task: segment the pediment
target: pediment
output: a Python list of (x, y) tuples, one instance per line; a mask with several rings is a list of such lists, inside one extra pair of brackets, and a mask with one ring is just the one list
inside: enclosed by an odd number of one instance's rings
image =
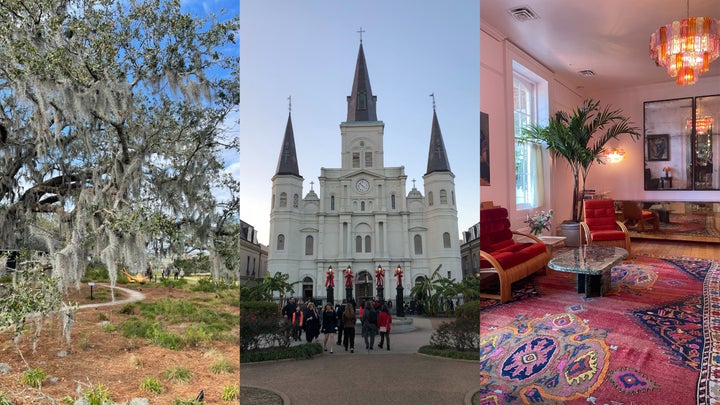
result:
[(356, 169), (345, 174), (339, 177), (339, 179), (350, 179), (362, 176), (378, 179), (386, 178), (385, 177), (371, 170), (365, 169)]

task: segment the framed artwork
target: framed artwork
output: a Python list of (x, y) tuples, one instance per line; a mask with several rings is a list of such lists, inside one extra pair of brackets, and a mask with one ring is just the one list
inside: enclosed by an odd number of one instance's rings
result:
[(481, 186), (490, 186), (490, 169), (489, 138), (489, 118), (488, 114), (481, 112), (480, 115), (480, 180)]
[(659, 134), (657, 135), (646, 135), (647, 161), (666, 161), (670, 160), (669, 134)]

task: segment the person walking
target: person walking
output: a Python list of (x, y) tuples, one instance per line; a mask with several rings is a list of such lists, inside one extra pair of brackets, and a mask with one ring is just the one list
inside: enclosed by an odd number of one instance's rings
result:
[(344, 331), (343, 334), (343, 345), (346, 351), (348, 351), (348, 345), (351, 353), (354, 353), (355, 331), (356, 317), (353, 305), (350, 303), (345, 304), (345, 309), (342, 315), (342, 323)]
[(328, 339), (330, 339), (330, 352), (332, 355), (335, 341), (335, 336), (338, 325), (338, 320), (337, 315), (331, 304), (327, 303), (325, 306), (322, 315), (322, 331), (324, 335), (324, 340), (323, 345), (324, 351), (327, 351), (327, 347)]
[(295, 341), (300, 341), (303, 327), (304, 313), (300, 305), (298, 305), (295, 311), (292, 316), (293, 332), (293, 337)]
[(380, 336), (380, 342), (377, 346), (382, 349), (386, 339), (386, 347), (389, 352), (390, 348), (390, 334), (392, 319), (388, 306), (384, 304), (378, 316), (378, 325)]
[[(345, 310), (345, 308), (347, 304), (347, 300), (343, 299), (341, 304), (339, 304), (336, 308), (336, 314), (338, 321), (339, 324), (343, 323), (342, 322), (342, 317)], [(344, 331), (342, 325), (339, 325), (337, 333), (337, 345), (341, 345), (343, 341), (343, 333)]]
[(367, 301), (365, 307), (363, 311), (362, 320), (362, 327), (364, 339), (366, 346), (366, 350), (373, 350), (375, 337), (377, 333), (377, 312), (373, 309), (373, 305), (372, 301)]
[(320, 322), (319, 315), (313, 303), (309, 302), (307, 305), (307, 308), (304, 314), (304, 328), (306, 336), (306, 340), (309, 344), (311, 342), (319, 336)]

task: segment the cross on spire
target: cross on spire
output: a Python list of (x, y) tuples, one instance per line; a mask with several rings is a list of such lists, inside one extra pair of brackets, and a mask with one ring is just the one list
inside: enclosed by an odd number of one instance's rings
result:
[(416, 180), (414, 179), (412, 179), (413, 187), (414, 190), (415, 188), (415, 184)]
[(291, 113), (292, 106), (291, 97), (293, 96), (289, 95), (288, 98), (289, 105), (288, 103), (289, 114), (290, 113)]
[(355, 31), (358, 32), (360, 35), (360, 43), (362, 43), (362, 34), (366, 31), (361, 28), (363, 27), (360, 27), (359, 31)]
[(310, 182), (311, 186), (311, 191), (313, 191), (313, 189), (314, 181), (312, 181)]
[(435, 108), (436, 106), (434, 93), (432, 93), (429, 95), (432, 99), (432, 103), (433, 109), (435, 112)]

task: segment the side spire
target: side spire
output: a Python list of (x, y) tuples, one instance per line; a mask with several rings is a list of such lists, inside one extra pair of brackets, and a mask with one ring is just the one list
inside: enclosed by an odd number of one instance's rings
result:
[(446, 151), (435, 108), (435, 99), (434, 93), (430, 95), (433, 99), (433, 117), (430, 142), (426, 175), (435, 172), (448, 172), (452, 173), (450, 167)]
[(377, 121), (376, 106), (377, 97), (372, 94), (370, 82), (362, 42), (362, 34), (363, 30), (361, 28), (361, 39), (351, 93), (347, 98), (348, 107), (347, 122), (362, 121)]
[[(277, 166), (276, 175), (293, 175), (298, 177), (302, 177), (299, 173), (297, 156), (295, 147), (294, 136), (291, 118), (291, 112), (289, 111), (285, 133)], [(291, 103), (291, 97), (287, 98)], [(291, 109), (291, 104), (289, 104), (289, 110)]]

